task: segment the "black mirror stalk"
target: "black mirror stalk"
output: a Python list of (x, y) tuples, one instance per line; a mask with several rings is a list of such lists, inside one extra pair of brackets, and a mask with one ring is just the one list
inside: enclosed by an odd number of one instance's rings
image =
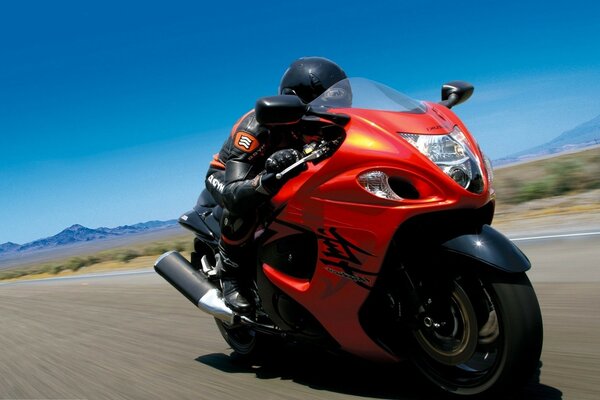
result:
[(449, 108), (462, 103), (469, 99), (473, 93), (474, 89), (473, 85), (467, 82), (461, 81), (454, 81), (443, 84), (441, 92), (442, 101), (438, 103)]
[(351, 118), (344, 114), (338, 114), (330, 113), (326, 111), (321, 111), (310, 106), (307, 109), (307, 110), (305, 115), (318, 117), (342, 127), (346, 126), (349, 122)]

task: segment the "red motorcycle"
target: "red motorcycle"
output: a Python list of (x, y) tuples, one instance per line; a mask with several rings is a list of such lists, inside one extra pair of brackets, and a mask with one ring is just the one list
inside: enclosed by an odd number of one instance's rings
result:
[(190, 262), (176, 252), (168, 252), (156, 261), (155, 270), (197, 306), (214, 317), (222, 336), (236, 353), (253, 357), (283, 339), (313, 343), (374, 361), (397, 362), (408, 358), (437, 387), (460, 396), (502, 391), (524, 383), (537, 369), (542, 346), (542, 319), (536, 295), (525, 273), (531, 267), (528, 258), (508, 239), (491, 227), (495, 206), (491, 164), (451, 107), (470, 98), (474, 87), (461, 81), (444, 84), (440, 103), (416, 101), (384, 85), (358, 77), (340, 81), (307, 106), (294, 96), (276, 96), (259, 99), (255, 108), (258, 121), (264, 124), (302, 124), (319, 132), (320, 140), (305, 147), (303, 157), (281, 175), (305, 163), (308, 169), (287, 182), (278, 194), (263, 208), (264, 223), (255, 234), (255, 269), (249, 278), (250, 296), (256, 306), (250, 315), (237, 315), (223, 303), (217, 270), (220, 208), (203, 195), (195, 209), (183, 215), (178, 221), (197, 235)]

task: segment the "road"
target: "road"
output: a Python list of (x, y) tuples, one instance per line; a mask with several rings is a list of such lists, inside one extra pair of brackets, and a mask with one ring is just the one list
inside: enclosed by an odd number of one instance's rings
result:
[[(230, 357), (230, 351), (220, 336), (211, 318), (203, 314), (153, 272), (143, 272), (134, 274), (0, 285), (0, 399), (343, 399), (367, 398), (384, 399), (427, 399), (422, 383), (408, 364), (394, 367), (367, 364), (305, 349), (289, 348), (259, 365), (243, 365)], [(545, 339), (538, 382), (532, 382), (513, 399), (598, 399), (600, 370), (600, 321), (598, 307), (600, 303), (600, 235), (517, 241), (533, 262), (534, 268), (529, 274), (539, 298), (544, 319)]]

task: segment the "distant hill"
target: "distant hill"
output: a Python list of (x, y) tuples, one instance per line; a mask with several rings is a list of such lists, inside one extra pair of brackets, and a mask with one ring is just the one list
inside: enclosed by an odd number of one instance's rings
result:
[(56, 235), (46, 238), (37, 240), (21, 245), (15, 243), (9, 242), (0, 245), (0, 258), (7, 255), (22, 253), (53, 248), (70, 245), (78, 243), (131, 235), (146, 232), (150, 232), (172, 227), (177, 225), (177, 220), (171, 220), (167, 221), (152, 221), (130, 225), (126, 225), (113, 228), (102, 227), (94, 229), (85, 227), (78, 224), (73, 225), (65, 229)]
[(20, 246), (21, 245), (14, 243), (10, 242), (6, 242), (8, 243), (0, 244), (0, 254), (5, 253), (11, 252), (17, 250)]
[(579, 125), (572, 129), (564, 132), (554, 139), (544, 144), (528, 149), (494, 161), (494, 165), (497, 166), (539, 158), (544, 156), (562, 153), (568, 151), (583, 149), (595, 145), (600, 145), (600, 115), (591, 120)]

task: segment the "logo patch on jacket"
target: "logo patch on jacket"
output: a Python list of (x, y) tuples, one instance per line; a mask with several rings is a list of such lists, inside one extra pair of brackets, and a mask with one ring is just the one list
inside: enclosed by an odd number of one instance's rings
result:
[(247, 153), (253, 152), (259, 145), (258, 140), (254, 137), (247, 133), (242, 131), (238, 131), (235, 136), (234, 141), (234, 145), (239, 149)]

